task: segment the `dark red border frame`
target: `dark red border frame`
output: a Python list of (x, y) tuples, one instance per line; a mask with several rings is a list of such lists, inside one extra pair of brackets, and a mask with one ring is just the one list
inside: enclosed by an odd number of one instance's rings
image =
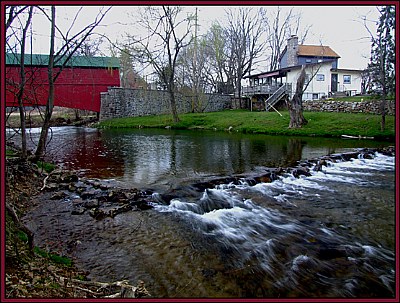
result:
[[(366, 298), (358, 299), (336, 299), (309, 298), (301, 299), (202, 299), (126, 299), (118, 301), (117, 299), (108, 300), (100, 299), (5, 299), (4, 284), (5, 286), (5, 248), (3, 244), (5, 237), (5, 209), (4, 205), (5, 199), (5, 78), (5, 42), (4, 44), (5, 34), (4, 28), (5, 20), (5, 7), (9, 5), (52, 5), (56, 4), (61, 5), (77, 5), (81, 6), (86, 5), (104, 5), (106, 4), (115, 5), (195, 5), (199, 6), (206, 5), (222, 5), (237, 6), (244, 5), (248, 6), (255, 5), (300, 5), (344, 5), (348, 6), (359, 5), (371, 5), (375, 6), (384, 5), (393, 5), (396, 9), (396, 54), (400, 54), (399, 43), (399, 1), (351, 1), (296, 1), (292, 0), (272, 1), (212, 1), (208, 0), (186, 1), (173, 1), (169, 0), (159, 1), (131, 1), (127, 0), (103, 1), (73, 1), (75, 0), (57, 1), (7, 0), (1, 2), (1, 39), (0, 43), (1, 47), (0, 55), (1, 69), (0, 79), (1, 95), (1, 112), (0, 127), (2, 132), (0, 138), (1, 143), (0, 154), (0, 163), (1, 181), (0, 186), (1, 199), (0, 203), (1, 217), (1, 240), (0, 287), (1, 291), (0, 298), (0, 302), (110, 302), (108, 301), (117, 302), (399, 302), (400, 298), (400, 292), (399, 271), (396, 272), (396, 282), (395, 297), (390, 299), (370, 299)], [(399, 150), (399, 115), (400, 111), (399, 106), (399, 76), (397, 72), (396, 77), (396, 139), (395, 148), (397, 153)], [(399, 183), (399, 179), (396, 173), (396, 205), (395, 210), (396, 228), (399, 228), (399, 200), (400, 196)], [(396, 269), (400, 270), (399, 253), (399, 233), (396, 236)], [(400, 161), (397, 155), (395, 160), (396, 172), (398, 172)], [(399, 57), (396, 55), (396, 66), (399, 67)]]

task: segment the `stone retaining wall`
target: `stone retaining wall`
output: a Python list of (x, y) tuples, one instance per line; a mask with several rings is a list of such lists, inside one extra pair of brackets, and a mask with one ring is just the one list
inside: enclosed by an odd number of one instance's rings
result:
[[(152, 115), (169, 114), (171, 113), (169, 96), (168, 92), (157, 90), (128, 89), (117, 87), (110, 87), (107, 92), (101, 94), (101, 100), (100, 121), (113, 118), (128, 117), (134, 117)], [(250, 103), (248, 99), (244, 99), (238, 100), (229, 95), (213, 94), (202, 94), (197, 102), (194, 97), (176, 93), (175, 97), (178, 114), (194, 112), (212, 112), (230, 109), (250, 109)], [(372, 101), (353, 102), (339, 101), (314, 100), (303, 101), (303, 107), (305, 111), (334, 112), (380, 114), (380, 100)], [(395, 101), (387, 101), (387, 115), (395, 115)]]
[[(101, 94), (100, 122), (101, 121), (113, 118), (128, 117), (134, 117), (151, 115), (170, 114), (171, 112), (169, 95), (167, 91), (135, 89), (128, 89), (116, 87), (110, 87), (107, 92)], [(191, 96), (185, 96), (177, 92), (175, 95), (178, 114), (194, 112), (210, 112), (219, 111), (232, 108), (231, 103), (231, 96), (218, 94), (202, 94), (196, 102), (195, 98)]]
[[(372, 114), (381, 114), (380, 109), (380, 100), (372, 101), (353, 102), (339, 101), (328, 101), (312, 100), (303, 101), (303, 109), (306, 111), (331, 112), (361, 113)], [(395, 115), (395, 101), (387, 101), (387, 115)]]

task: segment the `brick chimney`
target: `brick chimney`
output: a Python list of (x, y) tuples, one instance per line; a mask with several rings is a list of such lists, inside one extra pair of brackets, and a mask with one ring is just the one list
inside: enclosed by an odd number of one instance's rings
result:
[(287, 41), (287, 66), (294, 66), (298, 64), (297, 51), (298, 53), (298, 38), (296, 35), (292, 35)]

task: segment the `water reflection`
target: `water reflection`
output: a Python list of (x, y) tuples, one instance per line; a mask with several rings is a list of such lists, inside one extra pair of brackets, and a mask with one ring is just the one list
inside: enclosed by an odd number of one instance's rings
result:
[[(46, 160), (52, 162), (59, 164), (63, 168), (70, 169), (83, 170), (86, 176), (92, 177), (111, 178), (115, 178), (123, 176), (125, 171), (123, 159), (120, 154), (106, 147), (100, 131), (96, 129), (79, 127), (73, 127), (68, 126), (64, 127), (52, 127), (49, 136), (48, 144), (46, 148)], [(28, 149), (35, 150), (40, 134), (40, 128), (28, 129)], [(19, 136), (15, 136), (11, 139), (18, 144), (20, 140)], [(7, 129), (7, 136), (12, 137), (12, 131)]]
[[(386, 142), (333, 139), (273, 136), (203, 131), (181, 131), (158, 129), (102, 130), (80, 127), (54, 127), (52, 131), (52, 137), (47, 150), (47, 159), (58, 163), (65, 168), (83, 170), (86, 176), (98, 178), (112, 178), (134, 187), (172, 187), (183, 181), (214, 176), (224, 176), (252, 171), (259, 167), (268, 167), (291, 166), (300, 160), (342, 151), (348, 148), (361, 147), (375, 147), (390, 144)], [(33, 150), (39, 136), (39, 129), (31, 129), (30, 134), (30, 146)]]
[(178, 182), (191, 179), (212, 176), (224, 176), (252, 171), (258, 167), (267, 167), (290, 166), (303, 159), (341, 151), (347, 148), (357, 147), (359, 140), (348, 141), (337, 139), (306, 138), (240, 134), (200, 131), (183, 131), (144, 129), (138, 130), (110, 130), (102, 131), (102, 139), (106, 149), (124, 159), (125, 172), (121, 180), (134, 185), (173, 186)]

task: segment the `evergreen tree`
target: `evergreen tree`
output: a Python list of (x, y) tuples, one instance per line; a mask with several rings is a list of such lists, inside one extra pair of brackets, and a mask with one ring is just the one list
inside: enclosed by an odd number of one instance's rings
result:
[(386, 102), (387, 96), (395, 93), (395, 43), (394, 39), (395, 25), (395, 6), (384, 6), (379, 8), (380, 16), (379, 20), (377, 23), (377, 36), (372, 38), (371, 59), (368, 68), (369, 69), (373, 84), (375, 85), (374, 90), (381, 92), (381, 113), (382, 117), (381, 126), (381, 130), (385, 130)]

